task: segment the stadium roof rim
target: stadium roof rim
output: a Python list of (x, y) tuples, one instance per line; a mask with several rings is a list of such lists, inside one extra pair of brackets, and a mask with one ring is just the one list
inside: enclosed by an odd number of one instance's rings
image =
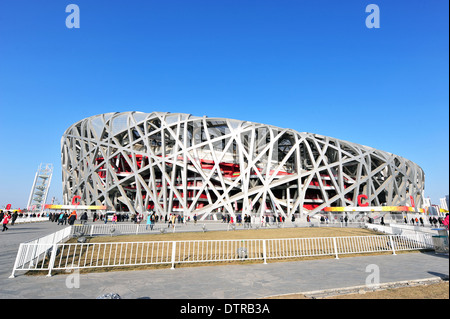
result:
[(155, 111), (151, 112), (133, 111), (125, 111), (121, 112), (111, 112), (98, 114), (87, 117), (76, 122), (66, 129), (64, 136), (74, 127), (80, 123), (87, 120), (91, 120), (95, 118), (106, 116), (111, 116), (107, 119), (105, 119), (105, 123), (117, 116), (124, 115), (134, 114), (135, 113), (144, 114), (147, 116), (144, 118), (139, 120), (139, 122), (147, 119), (152, 117), (152, 115), (156, 115), (159, 117), (170, 116), (174, 116), (181, 115), (186, 117), (182, 120), (197, 120), (201, 119), (216, 120), (218, 119), (223, 120), (229, 120), (239, 122), (242, 124), (247, 123), (250, 125), (260, 125), (265, 127), (269, 127), (278, 129), (290, 131), (296, 133), (302, 134), (311, 135), (316, 138), (328, 138), (344, 142), (359, 147), (363, 147), (370, 150), (380, 151), (397, 157), (400, 157), (408, 161), (412, 161), (404, 157), (397, 154), (365, 145), (352, 142), (347, 140), (310, 132), (300, 131), (290, 128), (284, 128), (273, 125), (260, 123), (251, 121), (241, 120), (222, 117), (209, 117), (205, 115), (201, 116), (197, 116), (187, 113), (175, 112), (177, 113)]

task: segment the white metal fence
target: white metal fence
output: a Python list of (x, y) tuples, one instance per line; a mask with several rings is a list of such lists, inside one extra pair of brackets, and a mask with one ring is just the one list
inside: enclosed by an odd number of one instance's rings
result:
[[(20, 269), (24, 268), (32, 269), (37, 267), (40, 262), (50, 255), (52, 247), (57, 244), (66, 241), (71, 235), (72, 229), (70, 226), (61, 230), (43, 237), (24, 243), (20, 244), (18, 252), (11, 277), (14, 277), (14, 273), (16, 269)], [(43, 267), (42, 262), (40, 267)]]
[(18, 253), (11, 278), (15, 272), (21, 270), (27, 271), (38, 270), (48, 271), (49, 276), (53, 270), (67, 270), (104, 267), (119, 267), (162, 264), (171, 264), (173, 269), (175, 264), (188, 263), (255, 260), (263, 260), (265, 264), (268, 259), (304, 257), (309, 256), (336, 256), (347, 254), (385, 252), (396, 254), (396, 251), (407, 250), (433, 249), (432, 234), (418, 234), (414, 238), (396, 235), (301, 238), (277, 239), (208, 240), (171, 241), (122, 242), (106, 243), (63, 243), (55, 241), (51, 243), (33, 242), (21, 244)]
[(14, 222), (14, 224), (30, 223), (39, 222), (44, 222), (49, 220), (50, 219), (46, 216), (35, 217), (29, 216), (25, 216), (27, 217), (18, 217)]
[(84, 224), (86, 225), (79, 224), (73, 225), (72, 232), (74, 235), (79, 234), (90, 236), (110, 235), (141, 234), (146, 234), (162, 232), (174, 232), (178, 229), (184, 227), (183, 224), (174, 224), (173, 227), (163, 223), (157, 224), (152, 226), (145, 224), (119, 223), (117, 224)]
[(176, 223), (172, 225), (165, 223), (157, 223), (152, 225), (131, 223), (101, 224), (97, 223), (91, 224), (77, 224), (73, 225), (73, 234), (79, 233), (87, 236), (136, 234), (145, 234), (165, 232), (191, 231), (224, 230), (230, 231), (231, 230), (258, 229), (281, 228), (306, 227), (354, 227), (359, 228), (364, 226), (364, 223), (342, 223), (338, 222), (334, 223), (303, 223), (299, 222), (293, 223), (289, 222), (279, 223), (278, 222), (265, 224), (251, 223), (252, 224), (242, 223), (239, 224), (235, 223), (231, 224), (217, 223), (207, 223)]

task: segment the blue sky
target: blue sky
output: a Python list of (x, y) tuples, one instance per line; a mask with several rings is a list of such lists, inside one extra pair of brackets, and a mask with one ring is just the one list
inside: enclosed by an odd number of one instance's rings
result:
[[(436, 0), (427, 1), (277, 0), (160, 0), (156, 1), (34, 0), (1, 0), (0, 8), (0, 208), (9, 203), (15, 208), (25, 208), (38, 164), (51, 162), (55, 168), (49, 197), (62, 198), (60, 143), (62, 134), (72, 123), (96, 114), (119, 111), (166, 112), (234, 118), (316, 133), (354, 142), (397, 154), (413, 161), (422, 167), (426, 175), (426, 194), (438, 205), (440, 197), (449, 194), (449, 32), (448, 1)], [(372, 2), (380, 7), (380, 29), (367, 29), (365, 8)], [(76, 3), (80, 10), (80, 29), (66, 28), (66, 5)]]

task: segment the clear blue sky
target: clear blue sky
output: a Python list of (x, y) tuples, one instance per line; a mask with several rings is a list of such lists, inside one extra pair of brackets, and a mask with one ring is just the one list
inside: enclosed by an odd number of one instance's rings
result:
[[(449, 194), (449, 2), (444, 0), (419, 1), (393, 0), (346, 1), (326, 0), (161, 0), (156, 1), (36, 0), (1, 0), (0, 8), (0, 208), (9, 203), (15, 208), (25, 208), (36, 170), (40, 163), (53, 163), (55, 170), (49, 196), (62, 200), (60, 140), (63, 133), (72, 123), (96, 114), (119, 111), (166, 112), (223, 117), (257, 122), (335, 137), (397, 154), (413, 161), (422, 167), (426, 175), (426, 193), (437, 205), (440, 197)], [(80, 11), (80, 29), (67, 29), (65, 7), (71, 3), (78, 4)], [(366, 28), (366, 5), (376, 3), (380, 9), (380, 29)]]

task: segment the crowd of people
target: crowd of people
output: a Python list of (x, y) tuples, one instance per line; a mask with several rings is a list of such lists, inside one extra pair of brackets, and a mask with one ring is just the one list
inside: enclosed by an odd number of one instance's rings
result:
[[(186, 218), (180, 214), (168, 214), (164, 216), (153, 211), (143, 213), (137, 213), (133, 214), (125, 213), (100, 213), (94, 212), (91, 214), (92, 222), (101, 222), (106, 223), (110, 222), (114, 224), (120, 222), (128, 222), (130, 221), (136, 224), (141, 224), (141, 222), (146, 221), (147, 225), (152, 228), (155, 223), (160, 222), (168, 223), (168, 227), (173, 226), (177, 223), (185, 223), (191, 221), (190, 217)], [(85, 224), (88, 220), (88, 216), (87, 212), (80, 213), (79, 219), (75, 210), (71, 213), (67, 212), (55, 212), (49, 214), (49, 220), (52, 222), (56, 222), (60, 225), (73, 225), (78, 218), (81, 224)], [(197, 214), (192, 217), (196, 224), (197, 218)]]
[[(137, 213), (130, 215), (127, 213), (103, 213), (91, 212), (92, 222), (100, 221), (105, 223), (110, 222), (114, 223), (121, 222), (126, 222), (130, 221), (139, 224), (145, 220), (148, 227), (152, 229), (155, 223), (162, 222), (167, 223), (169, 227), (174, 227), (176, 223), (183, 224), (191, 221), (190, 215), (186, 217), (181, 214), (174, 213), (165, 215), (159, 214), (153, 211), (143, 213)], [(52, 222), (56, 222), (60, 225), (73, 225), (77, 219), (84, 225), (88, 220), (88, 215), (86, 211), (77, 213), (75, 210), (71, 212), (66, 211), (46, 213), (45, 216)], [(41, 217), (40, 213), (26, 214), (15, 211), (13, 212), (0, 210), (0, 223), (2, 223), (2, 231), (8, 230), (7, 224), (14, 225), (17, 218), (28, 217)], [(252, 216), (245, 214), (243, 217), (237, 213), (235, 221), (232, 215), (222, 215), (222, 223), (243, 225), (249, 228), (252, 220)], [(429, 226), (449, 228), (449, 214), (447, 213), (445, 217), (428, 216)], [(278, 216), (271, 216), (267, 215), (261, 219), (262, 224), (270, 225), (270, 223), (281, 223), (285, 222), (285, 217), (280, 215)], [(404, 216), (404, 223), (419, 226), (425, 226), (423, 217), (414, 217), (409, 220)], [(328, 223), (328, 218), (322, 216), (320, 220), (323, 223)], [(341, 222), (347, 223), (347, 216), (341, 217)], [(198, 218), (196, 214), (192, 217), (195, 224)], [(292, 222), (296, 221), (294, 213), (292, 216)], [(384, 224), (384, 219), (383, 217), (380, 224)], [(308, 214), (307, 221), (310, 222), (310, 217)], [(374, 221), (369, 219), (369, 223)], [(42, 217), (44, 217), (44, 213), (42, 213)]]
[(28, 218), (28, 217), (32, 218), (37, 217), (41, 217), (41, 213), (25, 213), (16, 211), (10, 212), (12, 211), (6, 211), (0, 210), (0, 223), (2, 223), (2, 231), (5, 231), (9, 229), (7, 226), (10, 222), (10, 225), (14, 225), (17, 219), (20, 218)]

